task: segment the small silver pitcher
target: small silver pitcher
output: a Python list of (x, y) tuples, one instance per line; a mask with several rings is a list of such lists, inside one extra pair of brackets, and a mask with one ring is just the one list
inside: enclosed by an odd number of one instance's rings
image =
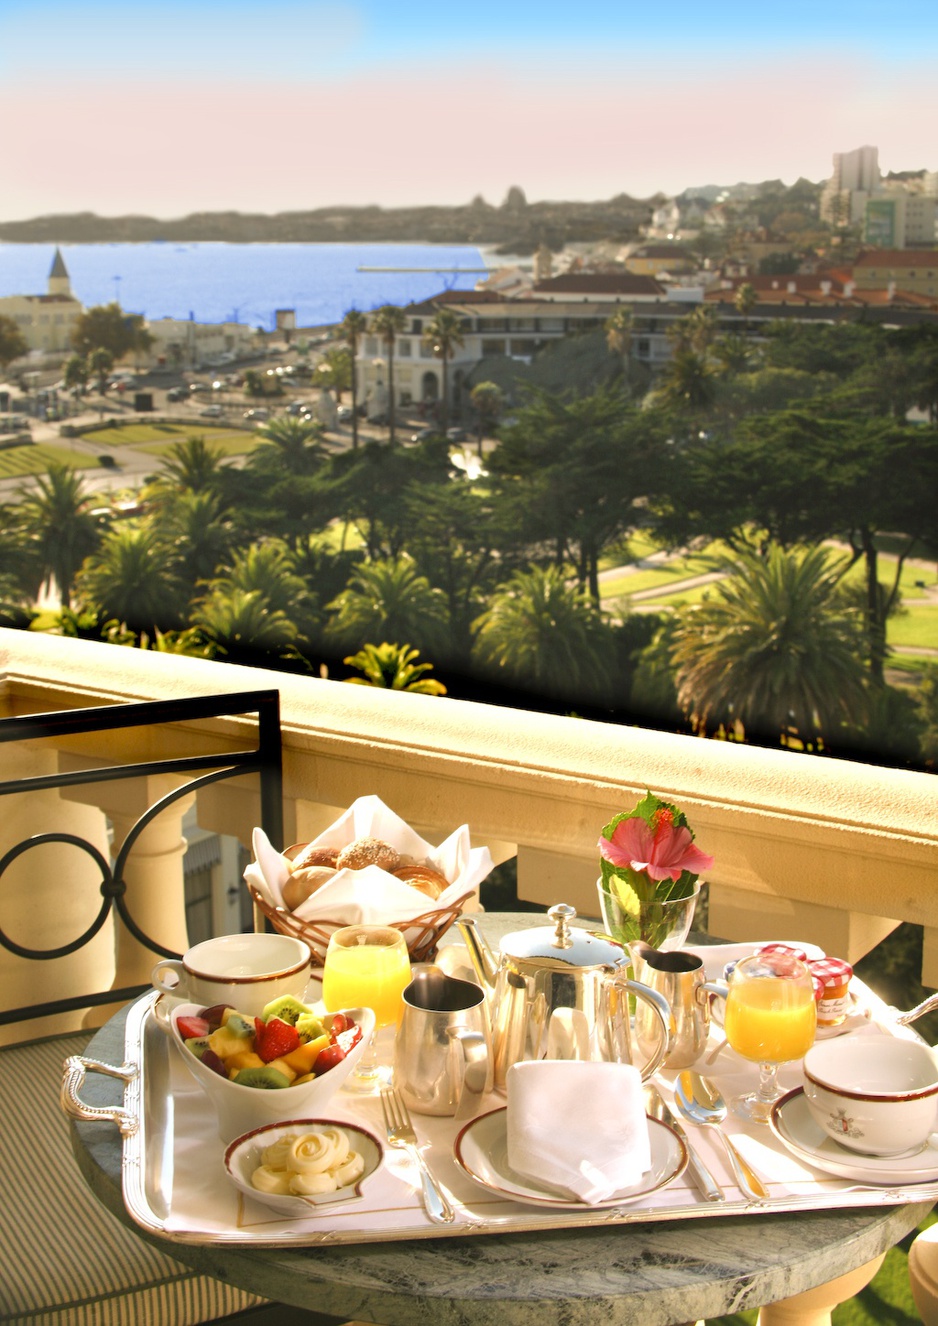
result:
[(418, 971), (403, 995), (403, 1011), (396, 1034), (394, 1050), (394, 1083), (409, 1108), (416, 1113), (465, 1119), (474, 1116), (484, 1094), (493, 1088), (493, 1059), (489, 1021), (484, 992), (478, 984), (446, 975), (440, 969), (431, 966)]
[[(705, 1048), (709, 1033), (710, 1019), (710, 994), (726, 995), (726, 983), (709, 982), (705, 980), (703, 960), (695, 955), (681, 950), (660, 951), (641, 941), (635, 941), (628, 945), (636, 979), (660, 994), (670, 1006), (672, 1043), (662, 1066), (670, 1069), (687, 1068), (694, 1064)], [(640, 1047), (653, 1044), (659, 1034), (647, 1007), (637, 1003), (635, 1011), (635, 1027), (636, 1041)]]

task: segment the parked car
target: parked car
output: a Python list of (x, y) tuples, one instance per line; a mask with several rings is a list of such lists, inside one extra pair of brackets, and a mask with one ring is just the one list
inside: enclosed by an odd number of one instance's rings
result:
[(452, 427), (447, 430), (446, 436), (449, 441), (454, 442), (464, 442), (468, 440), (468, 434), (462, 427)]
[(353, 419), (354, 412), (351, 406), (340, 406), (337, 410), (337, 421), (341, 423), (349, 422)]
[(221, 405), (213, 404), (206, 407), (200, 411), (200, 415), (204, 417), (220, 417), (223, 413)]
[(244, 412), (243, 418), (250, 421), (262, 421), (267, 420), (270, 416), (270, 411), (265, 407), (255, 407)]
[(440, 436), (439, 430), (431, 427), (425, 427), (411, 435), (411, 443), (420, 443)]
[(184, 399), (188, 399), (189, 393), (185, 387), (175, 387), (167, 391), (167, 401), (177, 402)]
[(203, 392), (209, 390), (208, 384), (200, 381), (189, 383), (189, 389), (190, 393), (194, 393)]

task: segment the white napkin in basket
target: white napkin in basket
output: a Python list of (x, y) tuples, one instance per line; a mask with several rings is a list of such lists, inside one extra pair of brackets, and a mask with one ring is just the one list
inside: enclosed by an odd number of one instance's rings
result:
[(638, 1183), (651, 1166), (650, 1140), (639, 1070), (630, 1065), (609, 1062), (542, 1060), (514, 1064), (507, 1073), (507, 1149), (509, 1166), (521, 1176), (591, 1205)]
[[(330, 920), (348, 924), (384, 924), (415, 919), (432, 910), (443, 909), (473, 891), (492, 870), (493, 862), (488, 847), (471, 848), (468, 827), (464, 824), (437, 847), (424, 840), (375, 795), (360, 797), (327, 829), (314, 840), (314, 845), (340, 849), (360, 837), (370, 836), (392, 844), (402, 854), (430, 864), (452, 882), (436, 901), (374, 865), (360, 871), (342, 870), (301, 904), (293, 913), (303, 921)], [(282, 889), (290, 874), (285, 858), (273, 848), (262, 829), (255, 828), (253, 838), (255, 861), (245, 869), (244, 876), (271, 906), (283, 907)]]

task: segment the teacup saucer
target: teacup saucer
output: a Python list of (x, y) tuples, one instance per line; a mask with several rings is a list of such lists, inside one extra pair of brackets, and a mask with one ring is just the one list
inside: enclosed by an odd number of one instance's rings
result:
[(783, 1097), (774, 1105), (769, 1123), (774, 1135), (790, 1152), (808, 1165), (839, 1177), (871, 1185), (880, 1184), (885, 1186), (917, 1184), (938, 1180), (938, 1133), (933, 1133), (924, 1147), (916, 1152), (893, 1156), (868, 1156), (853, 1152), (837, 1143), (826, 1134), (811, 1114), (802, 1088), (798, 1088)]

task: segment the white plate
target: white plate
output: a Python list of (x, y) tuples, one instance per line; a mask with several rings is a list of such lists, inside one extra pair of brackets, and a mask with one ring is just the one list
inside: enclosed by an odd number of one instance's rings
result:
[(665, 1186), (681, 1174), (687, 1163), (687, 1152), (684, 1143), (668, 1125), (649, 1118), (652, 1166), (638, 1184), (621, 1190), (600, 1202), (592, 1204), (564, 1197), (554, 1190), (539, 1186), (511, 1169), (507, 1156), (507, 1107), (502, 1107), (477, 1118), (464, 1127), (457, 1137), (454, 1146), (454, 1157), (463, 1170), (480, 1185), (500, 1196), (527, 1204), (542, 1205), (564, 1210), (595, 1210), (616, 1207), (637, 1201)]
[(802, 1088), (797, 1088), (778, 1101), (773, 1108), (770, 1123), (773, 1133), (786, 1148), (804, 1162), (827, 1173), (866, 1184), (907, 1185), (938, 1180), (938, 1134), (933, 1134), (924, 1148), (912, 1155), (888, 1156), (867, 1156), (852, 1152), (841, 1146), (826, 1134), (811, 1114)]
[[(247, 1196), (288, 1216), (309, 1217), (315, 1208), (362, 1197), (362, 1185), (381, 1165), (383, 1154), (381, 1143), (370, 1133), (350, 1122), (321, 1119), (298, 1119), (258, 1128), (232, 1142), (226, 1149), (224, 1160), (226, 1170), (233, 1183)], [(251, 1174), (260, 1163), (263, 1149), (288, 1134), (301, 1134), (326, 1127), (341, 1128), (349, 1137), (351, 1147), (361, 1155), (364, 1162), (364, 1174), (354, 1183), (330, 1192), (303, 1197), (269, 1193), (255, 1189), (251, 1182)]]

